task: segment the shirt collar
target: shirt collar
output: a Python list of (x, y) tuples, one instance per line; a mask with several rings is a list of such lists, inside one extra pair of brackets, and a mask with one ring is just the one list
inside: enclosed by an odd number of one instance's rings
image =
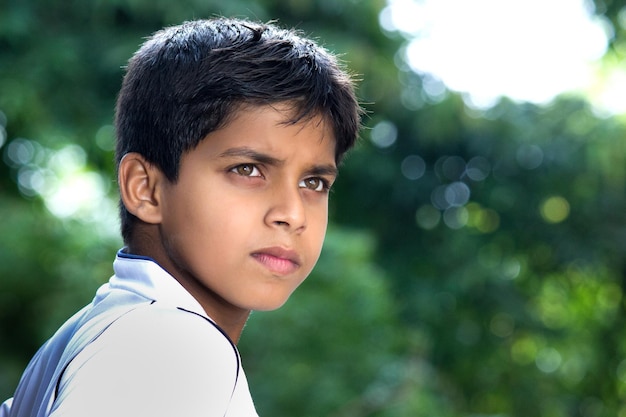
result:
[(192, 311), (208, 318), (207, 314), (195, 298), (171, 275), (165, 270), (152, 258), (129, 254), (120, 249), (113, 264), (114, 274), (106, 285), (99, 290), (96, 296), (96, 302), (110, 292), (114, 290), (120, 290), (132, 292), (147, 299)]

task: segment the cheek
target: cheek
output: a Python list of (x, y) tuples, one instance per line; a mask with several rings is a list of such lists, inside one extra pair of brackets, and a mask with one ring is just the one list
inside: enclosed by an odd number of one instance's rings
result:
[(310, 247), (311, 253), (315, 254), (315, 263), (320, 255), (323, 245), (325, 239), (328, 221), (327, 218), (327, 213), (325, 209), (323, 212), (317, 214), (314, 222), (311, 222), (308, 232), (310, 235)]
[(231, 264), (240, 262), (241, 252), (245, 246), (245, 239), (241, 235), (241, 231), (245, 231), (246, 227), (244, 220), (239, 218), (240, 213), (235, 213), (226, 206), (214, 201), (194, 199), (180, 202), (184, 207), (179, 206), (174, 220), (163, 225), (164, 244), (170, 257), (179, 267), (198, 277), (209, 277), (216, 273), (220, 274)]
[(166, 208), (166, 212), (163, 218), (163, 234), (170, 242), (187, 250), (203, 250), (207, 240), (218, 233), (217, 229), (220, 225), (221, 210), (225, 210), (219, 203), (215, 204), (215, 199), (206, 193), (189, 188), (186, 190), (181, 186), (182, 191), (170, 196), (170, 201)]

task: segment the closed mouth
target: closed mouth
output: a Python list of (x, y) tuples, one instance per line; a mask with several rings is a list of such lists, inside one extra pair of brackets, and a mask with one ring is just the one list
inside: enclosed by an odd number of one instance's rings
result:
[(273, 274), (284, 275), (294, 272), (300, 267), (300, 263), (299, 258), (296, 252), (292, 250), (279, 247), (272, 247), (259, 250), (252, 253), (251, 256), (261, 264), (271, 271)]

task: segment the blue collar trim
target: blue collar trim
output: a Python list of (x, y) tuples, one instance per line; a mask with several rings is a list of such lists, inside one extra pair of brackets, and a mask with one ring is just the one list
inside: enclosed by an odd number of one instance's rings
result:
[(135, 259), (153, 261), (151, 262), (157, 263), (153, 258), (145, 256), (128, 253), (125, 251), (129, 248), (125, 247), (119, 250), (117, 254), (118, 257), (129, 259)]

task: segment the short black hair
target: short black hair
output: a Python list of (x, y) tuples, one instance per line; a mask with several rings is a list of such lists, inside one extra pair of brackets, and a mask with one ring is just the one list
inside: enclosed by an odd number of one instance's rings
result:
[[(361, 109), (355, 96), (353, 78), (342, 67), (336, 56), (294, 30), (283, 29), (272, 23), (258, 23), (240, 19), (215, 18), (204, 20), (196, 20), (160, 30), (150, 37), (130, 59), (118, 98), (116, 109), (116, 162), (118, 166), (123, 156), (130, 152), (137, 152), (161, 170), (172, 183), (177, 180), (181, 156), (198, 145), (208, 134), (225, 125), (233, 114), (244, 104), (263, 105), (281, 102), (294, 103), (294, 114), (289, 123), (295, 123), (320, 115), (331, 124), (336, 144), (335, 158), (338, 164), (345, 153), (354, 145), (360, 126)], [(122, 237), (128, 242), (136, 218), (120, 203)]]

